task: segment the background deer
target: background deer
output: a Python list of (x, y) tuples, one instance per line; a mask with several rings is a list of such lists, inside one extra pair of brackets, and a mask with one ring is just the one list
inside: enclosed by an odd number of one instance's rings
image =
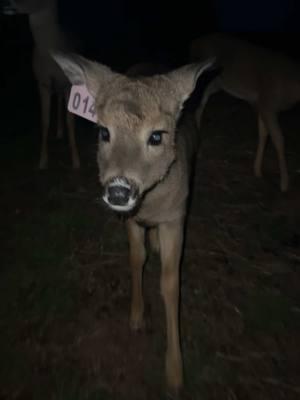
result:
[(190, 58), (194, 61), (214, 56), (222, 70), (221, 74), (211, 82), (206, 91), (196, 114), (199, 128), (202, 114), (205, 106), (210, 96), (217, 91), (222, 90), (236, 97), (247, 101), (257, 109), (259, 137), (257, 150), (254, 165), (255, 176), (261, 177), (263, 157), (268, 135), (270, 135), (278, 157), (280, 173), (280, 185), (282, 192), (288, 189), (289, 182), (283, 134), (278, 121), (278, 112), (288, 109), (300, 100), (300, 68), (285, 56), (276, 52), (260, 47), (224, 34), (211, 34), (195, 40), (190, 45)]
[(163, 75), (156, 75), (151, 77), (133, 78), (114, 72), (109, 67), (81, 58), (58, 55), (55, 58), (73, 84), (85, 84), (96, 102), (96, 110), (99, 129), (99, 142), (98, 153), (99, 177), (104, 189), (103, 199), (109, 208), (127, 216), (127, 224), (130, 252), (130, 262), (132, 274), (132, 297), (130, 323), (132, 330), (140, 329), (143, 325), (143, 315), (144, 307), (142, 291), (142, 277), (146, 254), (145, 240), (147, 232), (152, 237), (151, 243), (155, 249), (160, 249), (161, 265), (161, 292), (165, 306), (167, 331), (166, 370), (167, 384), (171, 391), (177, 393), (183, 384), (178, 315), (179, 307), (179, 271), (183, 240), (186, 205), (189, 189), (189, 179), (193, 157), (195, 153), (198, 133), (193, 118), (187, 116), (178, 122), (184, 102), (194, 90), (198, 76), (211, 65), (213, 61), (207, 61), (203, 64), (186, 66)]
[(72, 51), (73, 47), (70, 42), (62, 31), (58, 23), (57, 5), (56, 0), (15, 0), (15, 4), (18, 12), (29, 14), (29, 23), (34, 42), (33, 57), (33, 67), (38, 86), (41, 110), (41, 117), (42, 139), (39, 167), (42, 169), (47, 167), (48, 159), (48, 138), (51, 110), (51, 99), (54, 92), (57, 96), (57, 136), (61, 137), (63, 133), (64, 119), (65, 113), (73, 166), (75, 168), (80, 168), (80, 161), (76, 144), (75, 135), (74, 117), (71, 113), (67, 112), (66, 105), (70, 86), (68, 81), (60, 69), (50, 55), (49, 51)]

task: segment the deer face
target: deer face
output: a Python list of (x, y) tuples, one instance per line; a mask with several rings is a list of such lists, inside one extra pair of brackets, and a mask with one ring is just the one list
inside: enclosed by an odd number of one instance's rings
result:
[(97, 105), (97, 112), (99, 124), (99, 141), (98, 154), (99, 176), (104, 189), (103, 200), (114, 210), (126, 212), (131, 211), (139, 205), (144, 194), (155, 186), (166, 177), (170, 168), (176, 157), (175, 131), (176, 123), (176, 117), (153, 89), (154, 80), (136, 81), (124, 79), (121, 86), (112, 87), (108, 96), (104, 98), (102, 103)]
[(80, 58), (73, 58), (57, 55), (53, 57), (61, 66), (73, 84), (85, 84), (96, 101), (96, 109), (99, 128), (98, 161), (100, 181), (104, 188), (103, 199), (108, 206), (114, 210), (121, 212), (131, 212), (139, 206), (145, 194), (165, 179), (172, 165), (176, 160), (176, 124), (184, 102), (194, 89), (198, 77), (201, 72), (212, 64), (212, 60), (201, 65), (190, 65), (171, 72), (167, 74), (138, 79), (130, 78), (114, 72), (102, 65)]

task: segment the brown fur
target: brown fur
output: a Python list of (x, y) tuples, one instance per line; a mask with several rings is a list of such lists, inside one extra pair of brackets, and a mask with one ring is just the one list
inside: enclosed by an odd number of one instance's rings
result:
[[(82, 58), (71, 58), (61, 55), (54, 56), (73, 84), (85, 83), (91, 93), (96, 99), (98, 122), (110, 130), (110, 142), (99, 141), (98, 160), (100, 181), (106, 192), (115, 177), (120, 177), (115, 180), (126, 178), (128, 183), (133, 181), (139, 195), (139, 199), (127, 218), (127, 224), (130, 252), (130, 262), (132, 273), (132, 298), (130, 322), (132, 329), (140, 329), (143, 325), (142, 271), (146, 258), (145, 237), (149, 229), (152, 247), (160, 253), (162, 267), (161, 278), (161, 291), (165, 306), (167, 329), (166, 374), (168, 386), (172, 392), (178, 392), (183, 382), (178, 320), (179, 294), (179, 270), (183, 238), (183, 229), (186, 212), (186, 205), (189, 189), (190, 166), (197, 147), (197, 131), (192, 118), (184, 118), (178, 123), (183, 104), (194, 89), (198, 75), (212, 64), (211, 62), (183, 67), (164, 75), (134, 79), (115, 73), (103, 65), (93, 63)], [(150, 146), (148, 140), (152, 132), (158, 130), (164, 130), (161, 145)], [(110, 202), (106, 201), (110, 207), (114, 208)]]
[(277, 113), (291, 107), (300, 100), (300, 68), (283, 55), (249, 43), (224, 34), (211, 34), (195, 40), (191, 43), (190, 50), (191, 60), (200, 60), (212, 56), (216, 57), (217, 63), (223, 71), (208, 87), (197, 113), (197, 124), (199, 128), (202, 113), (210, 95), (219, 90), (223, 90), (232, 95), (247, 101), (256, 107), (258, 114), (259, 140), (254, 166), (255, 175), (261, 177), (263, 156), (268, 135), (269, 133), (276, 150), (280, 169), (280, 184), (282, 192), (287, 190), (289, 180), (286, 162), (284, 139), (278, 121)]
[(16, 5), (18, 12), (29, 14), (29, 24), (34, 39), (33, 60), (33, 68), (38, 85), (41, 109), (42, 141), (39, 168), (46, 168), (48, 163), (48, 137), (50, 121), (51, 99), (54, 92), (57, 96), (57, 136), (62, 138), (64, 115), (66, 116), (66, 120), (73, 166), (75, 168), (80, 168), (80, 161), (76, 144), (75, 135), (74, 116), (66, 110), (66, 102), (68, 98), (70, 85), (68, 81), (60, 69), (50, 55), (50, 51), (70, 51), (73, 47), (60, 28), (57, 19), (57, 9), (56, 0), (15, 0)]

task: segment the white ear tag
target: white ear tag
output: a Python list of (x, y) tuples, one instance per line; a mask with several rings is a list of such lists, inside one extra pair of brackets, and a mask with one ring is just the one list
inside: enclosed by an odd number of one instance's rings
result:
[(93, 122), (97, 122), (97, 119), (95, 105), (95, 100), (90, 94), (86, 86), (84, 85), (73, 85), (71, 89), (68, 105), (68, 109), (70, 112), (82, 117)]

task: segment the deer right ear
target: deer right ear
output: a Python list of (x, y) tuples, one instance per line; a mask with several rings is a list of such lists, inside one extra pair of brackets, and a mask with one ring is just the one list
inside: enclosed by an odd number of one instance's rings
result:
[(55, 52), (57, 53), (52, 53), (52, 56), (57, 63), (61, 67), (65, 74), (73, 85), (86, 85), (87, 89), (95, 99), (101, 85), (105, 85), (115, 78), (118, 74), (112, 71), (109, 67), (87, 59), (81, 56), (72, 54), (68, 55)]
[(195, 89), (198, 77), (206, 70), (212, 67), (215, 63), (215, 59), (213, 58), (205, 61), (201, 63), (189, 64), (172, 71), (169, 73), (167, 75), (170, 80), (175, 88), (177, 95), (177, 99), (179, 106), (179, 110), (181, 110), (185, 101), (189, 98), (191, 94)]

